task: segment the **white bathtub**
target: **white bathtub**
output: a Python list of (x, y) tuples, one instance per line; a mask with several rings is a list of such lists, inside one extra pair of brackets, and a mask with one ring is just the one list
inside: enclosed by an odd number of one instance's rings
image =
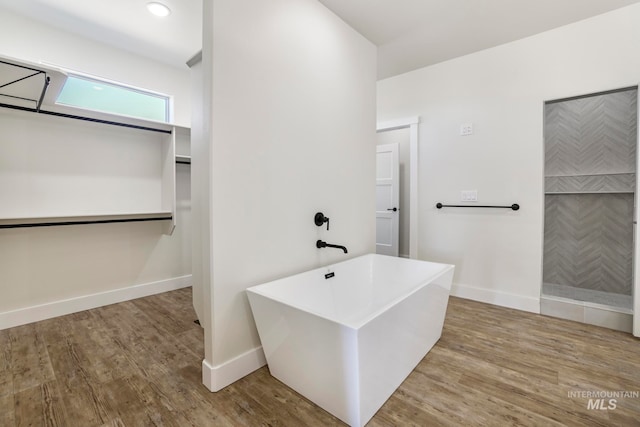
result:
[(362, 426), (371, 418), (440, 338), (455, 266), (370, 254), (247, 289), (249, 300), (271, 374), (278, 379), (349, 425)]

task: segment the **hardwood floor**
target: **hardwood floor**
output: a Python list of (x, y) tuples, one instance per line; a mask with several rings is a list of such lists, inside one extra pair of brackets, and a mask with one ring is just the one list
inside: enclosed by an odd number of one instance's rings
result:
[[(203, 358), (203, 330), (195, 324), (189, 288), (0, 331), (0, 426), (331, 426), (344, 424), (271, 377), (265, 367), (217, 393), (210, 393), (201, 383), (201, 362)], [(495, 426), (518, 425), (541, 426), (640, 426), (640, 397), (617, 398), (615, 410), (589, 409), (587, 397), (569, 397), (570, 391), (619, 391), (640, 392), (640, 341), (625, 333), (459, 299), (451, 298), (442, 338), (374, 417), (369, 426)]]

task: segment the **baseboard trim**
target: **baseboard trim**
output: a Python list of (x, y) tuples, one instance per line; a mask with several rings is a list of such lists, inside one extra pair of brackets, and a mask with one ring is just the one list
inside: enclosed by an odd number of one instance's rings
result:
[(540, 298), (528, 297), (498, 291), (461, 284), (453, 284), (450, 295), (454, 296), (495, 305), (529, 312), (533, 313), (540, 314)]
[(211, 392), (216, 392), (260, 368), (266, 364), (266, 359), (262, 347), (257, 347), (242, 354), (230, 360), (216, 366), (212, 366), (205, 358), (202, 363), (202, 369), (203, 383)]
[(81, 296), (67, 299), (0, 313), (0, 330), (61, 316), (99, 307), (143, 297), (191, 286), (192, 275), (184, 276), (102, 292), (94, 294)]

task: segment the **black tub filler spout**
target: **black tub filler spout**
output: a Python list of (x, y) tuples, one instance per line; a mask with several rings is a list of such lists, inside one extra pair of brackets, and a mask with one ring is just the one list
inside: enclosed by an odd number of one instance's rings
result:
[(343, 250), (345, 254), (349, 252), (345, 246), (330, 244), (321, 240), (317, 240), (316, 245), (317, 249), (329, 247), (330, 248), (335, 248)]

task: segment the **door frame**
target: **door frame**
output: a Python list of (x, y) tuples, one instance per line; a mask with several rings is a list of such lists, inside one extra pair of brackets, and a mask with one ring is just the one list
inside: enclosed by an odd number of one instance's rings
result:
[[(640, 218), (640, 205), (639, 201), (640, 181), (640, 126), (637, 125), (636, 146), (636, 166), (635, 170), (636, 182), (634, 197), (633, 237), (634, 238), (633, 247), (632, 289), (633, 303), (632, 309), (633, 313), (632, 318), (632, 335), (640, 338), (640, 238), (638, 228), (638, 222)], [(636, 105), (637, 115), (637, 124), (640, 123), (640, 106)], [(636, 88), (636, 94), (640, 99), (640, 83)]]
[(377, 123), (376, 129), (377, 133), (394, 130), (407, 128), (410, 130), (409, 153), (410, 170), (409, 189), (409, 256), (412, 259), (418, 259), (418, 143), (420, 116), (415, 116), (406, 118), (392, 120)]

